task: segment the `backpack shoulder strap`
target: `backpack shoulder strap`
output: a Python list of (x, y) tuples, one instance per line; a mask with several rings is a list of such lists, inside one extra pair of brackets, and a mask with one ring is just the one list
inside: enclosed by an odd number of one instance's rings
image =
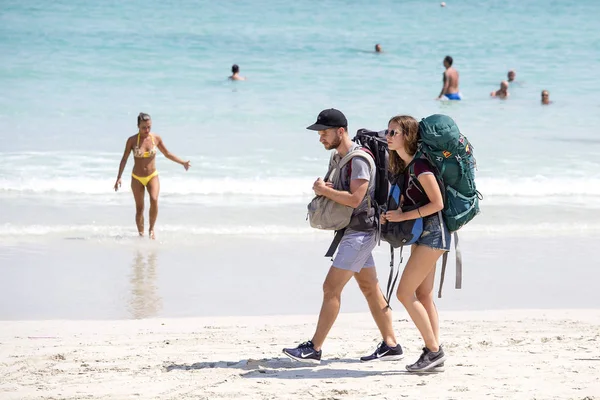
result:
[(412, 179), (418, 189), (421, 193), (426, 194), (426, 193), (422, 185), (419, 181), (418, 178), (415, 173), (414, 166), (415, 161), (416, 162), (417, 158), (413, 158), (413, 159), (409, 164), (407, 167), (409, 174), (409, 178)]
[(361, 148), (355, 150), (350, 152), (340, 160), (339, 165), (338, 164), (340, 170), (355, 157), (361, 157), (366, 160), (369, 164), (370, 170), (370, 175), (369, 186), (376, 184), (375, 183), (375, 179), (376, 169), (375, 162), (372, 156), (368, 152)]
[(336, 154), (337, 156), (337, 152), (333, 152), (330, 158), (328, 166), (328, 171), (325, 176), (324, 179), (324, 181), (328, 181), (332, 173), (336, 166), (335, 159)]

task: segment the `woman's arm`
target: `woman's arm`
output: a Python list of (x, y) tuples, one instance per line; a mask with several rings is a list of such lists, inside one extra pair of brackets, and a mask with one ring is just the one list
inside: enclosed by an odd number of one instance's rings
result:
[(118, 174), (114, 187), (115, 191), (119, 190), (118, 189), (121, 185), (121, 177), (129, 157), (129, 155), (132, 149), (132, 143), (131, 138), (128, 138), (126, 142), (124, 153), (120, 162)]
[(386, 219), (391, 222), (398, 222), (415, 219), (431, 215), (436, 213), (444, 208), (443, 199), (437, 180), (433, 174), (430, 173), (426, 174), (422, 174), (417, 178), (423, 188), (430, 202), (414, 210), (403, 212), (400, 210), (389, 211), (386, 215)]
[(157, 135), (153, 136), (157, 139), (157, 146), (163, 155), (168, 159), (172, 161), (182, 165), (187, 171), (191, 165), (189, 159), (188, 161), (184, 161), (179, 158), (173, 154), (169, 152), (164, 143), (161, 137)]

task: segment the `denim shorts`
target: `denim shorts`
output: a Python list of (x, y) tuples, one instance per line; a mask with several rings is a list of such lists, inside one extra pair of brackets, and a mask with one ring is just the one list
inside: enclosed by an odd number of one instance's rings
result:
[(451, 235), (444, 222), (440, 212), (423, 218), (423, 232), (420, 237), (415, 243), (417, 245), (421, 245), (429, 247), (433, 249), (448, 251), (450, 250), (451, 240)]

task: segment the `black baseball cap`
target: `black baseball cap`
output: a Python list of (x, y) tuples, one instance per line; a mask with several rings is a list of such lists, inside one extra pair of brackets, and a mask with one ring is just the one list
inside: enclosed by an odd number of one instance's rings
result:
[(332, 128), (337, 128), (342, 127), (347, 128), (348, 124), (347, 120), (343, 113), (336, 109), (331, 108), (320, 112), (315, 123), (305, 129), (317, 131), (324, 130)]

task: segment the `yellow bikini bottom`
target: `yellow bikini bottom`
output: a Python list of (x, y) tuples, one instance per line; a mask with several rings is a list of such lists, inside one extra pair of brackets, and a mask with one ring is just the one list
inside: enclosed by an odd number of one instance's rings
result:
[(132, 177), (140, 182), (143, 186), (147, 186), (147, 185), (152, 178), (158, 175), (158, 171), (156, 169), (153, 173), (148, 176), (144, 177), (140, 177), (132, 173)]

